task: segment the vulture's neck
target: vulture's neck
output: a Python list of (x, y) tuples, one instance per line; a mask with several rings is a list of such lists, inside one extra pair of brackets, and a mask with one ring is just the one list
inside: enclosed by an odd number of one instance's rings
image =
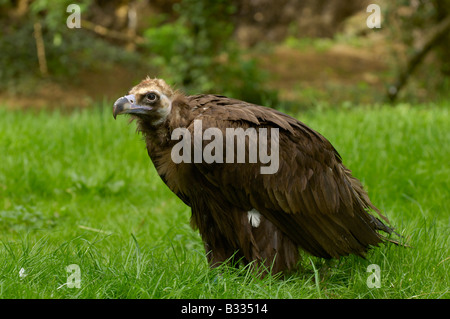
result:
[(177, 94), (172, 101), (171, 110), (163, 120), (157, 120), (147, 117), (141, 117), (137, 119), (138, 130), (142, 132), (145, 138), (149, 154), (172, 146), (175, 142), (171, 140), (172, 131), (177, 128), (188, 127), (196, 115), (192, 112), (192, 108), (187, 97), (181, 94)]

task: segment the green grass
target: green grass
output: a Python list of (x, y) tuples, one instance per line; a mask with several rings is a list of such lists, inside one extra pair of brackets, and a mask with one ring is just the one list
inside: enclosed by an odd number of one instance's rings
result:
[[(212, 270), (208, 267), (199, 235), (189, 228), (189, 209), (167, 189), (158, 176), (148, 157), (141, 137), (135, 133), (135, 124), (129, 125), (123, 117), (114, 122), (109, 106), (62, 115), (56, 111), (26, 112), (0, 110), (0, 298), (450, 298), (450, 248), (450, 184), (450, 124), (449, 109), (444, 106), (415, 106), (401, 105), (394, 109), (387, 106), (355, 109), (310, 111), (297, 117), (326, 136), (342, 155), (344, 162), (365, 185), (374, 203), (384, 211), (412, 248), (384, 245), (375, 249), (364, 259), (352, 256), (329, 262), (305, 255), (298, 272), (286, 278), (267, 277), (263, 279), (256, 278), (246, 268), (236, 269), (224, 268)], [(81, 274), (81, 288), (70, 288), (67, 284), (68, 273), (66, 267), (72, 264), (79, 265)], [(370, 263), (380, 266), (381, 288), (369, 288), (366, 283)]]

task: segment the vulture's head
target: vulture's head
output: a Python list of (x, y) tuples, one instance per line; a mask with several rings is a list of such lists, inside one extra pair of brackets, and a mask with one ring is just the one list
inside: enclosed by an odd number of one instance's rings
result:
[(137, 85), (130, 90), (128, 95), (120, 98), (115, 102), (113, 111), (114, 119), (117, 115), (124, 114), (130, 114), (139, 118), (145, 119), (146, 121), (155, 125), (164, 122), (171, 110), (175, 93), (165, 81), (160, 79), (151, 79), (147, 77)]

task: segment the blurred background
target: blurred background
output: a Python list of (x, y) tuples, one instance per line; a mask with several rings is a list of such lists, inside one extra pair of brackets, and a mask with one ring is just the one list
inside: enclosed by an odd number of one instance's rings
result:
[[(280, 106), (291, 111), (314, 107), (351, 107), (355, 105), (382, 103), (420, 103), (427, 102), (446, 103), (449, 99), (450, 79), (450, 0), (401, 0), (397, 1), (369, 0), (217, 0), (78, 0), (59, 1), (41, 0), (0, 0), (0, 101), (9, 108), (61, 108), (68, 109), (90, 107), (97, 101), (113, 101), (146, 76), (159, 77), (189, 94), (202, 93), (216, 93), (274, 107)], [(369, 28), (366, 21), (373, 12), (367, 12), (368, 4), (377, 4), (381, 9), (381, 28)], [(67, 9), (72, 2), (80, 7), (81, 28), (68, 28), (67, 23), (73, 11)]]

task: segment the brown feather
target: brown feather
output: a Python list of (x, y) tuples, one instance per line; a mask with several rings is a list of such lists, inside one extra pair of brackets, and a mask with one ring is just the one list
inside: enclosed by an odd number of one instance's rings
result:
[[(341, 157), (332, 145), (321, 135), (297, 120), (276, 110), (217, 95), (205, 95), (185, 96), (174, 92), (170, 116), (157, 127), (153, 126), (146, 117), (138, 117), (138, 126), (145, 136), (148, 152), (159, 174), (168, 187), (192, 209), (191, 223), (201, 234), (210, 264), (214, 266), (225, 261), (238, 251), (234, 258), (241, 258), (246, 263), (256, 261), (268, 268), (273, 266), (273, 272), (294, 270), (299, 259), (299, 248), (322, 258), (338, 258), (352, 253), (363, 257), (368, 249), (383, 242), (384, 238), (378, 231), (393, 232), (390, 227), (371, 214), (374, 210), (384, 222), (389, 223), (388, 219), (372, 204), (362, 185), (342, 163)], [(185, 163), (175, 164), (170, 157), (172, 147), (177, 142), (170, 139), (171, 132), (181, 126), (194, 133), (193, 122), (197, 119), (202, 120), (202, 131), (212, 126), (220, 129), (225, 137), (226, 128), (279, 128), (280, 164), (276, 174), (260, 174), (261, 163)], [(259, 225), (253, 228), (246, 213), (253, 209), (261, 213)], [(246, 138), (246, 149), (247, 155), (250, 141)]]

